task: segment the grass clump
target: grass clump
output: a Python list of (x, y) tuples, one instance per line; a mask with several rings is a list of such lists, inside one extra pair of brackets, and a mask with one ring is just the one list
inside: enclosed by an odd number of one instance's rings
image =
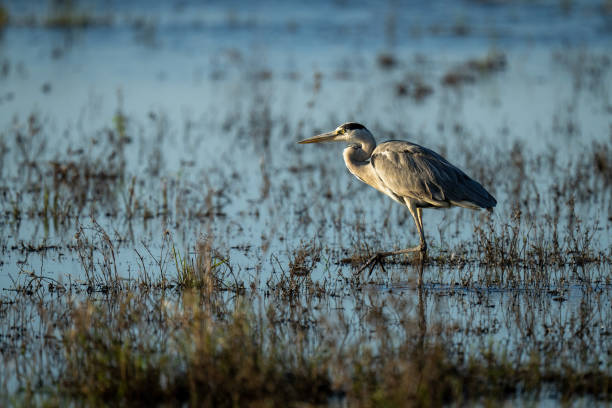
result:
[(347, 395), (351, 406), (442, 406), (450, 403), (458, 405), (479, 401), (495, 405), (508, 399), (520, 396), (522, 401), (538, 400), (542, 393), (549, 392), (562, 401), (569, 401), (578, 395), (608, 401), (612, 398), (612, 376), (605, 370), (595, 369), (582, 372), (566, 366), (560, 367), (543, 362), (540, 353), (536, 352), (524, 361), (514, 361), (489, 349), (479, 350), (480, 356), (466, 359), (452, 351), (452, 347), (441, 342), (424, 342), (416, 335), (395, 350), (383, 349), (377, 357), (367, 352), (353, 362), (350, 389)]
[[(205, 291), (209, 293), (219, 290), (232, 288), (237, 291), (244, 289), (244, 285), (236, 279), (229, 261), (229, 256), (225, 256), (212, 246), (212, 239), (210, 236), (197, 242), (195, 257), (191, 257), (187, 254), (183, 255), (172, 244), (172, 253), (176, 268), (176, 281), (178, 286), (182, 288), (197, 288)], [(233, 284), (227, 284), (225, 281), (228, 276), (233, 277)]]
[(171, 403), (204, 406), (285, 405), (294, 401), (324, 402), (331, 390), (326, 365), (319, 365), (314, 357), (297, 354), (299, 349), (280, 342), (266, 324), (257, 324), (247, 306), (238, 301), (233, 310), (225, 311), (220, 315), (202, 304), (198, 293), (185, 293), (179, 302), (164, 301), (153, 316), (143, 300), (130, 296), (124, 297), (110, 310), (87, 301), (72, 311), (73, 325), (64, 332), (62, 346), (67, 360), (59, 377), (58, 390), (60, 394), (88, 403), (127, 404)]
[(80, 226), (75, 236), (76, 245), (75, 245), (85, 276), (86, 287), (89, 292), (99, 291), (104, 292), (121, 289), (122, 285), (122, 279), (119, 274), (117, 269), (116, 250), (112, 239), (96, 220), (92, 218), (90, 227), (86, 227)]
[(308, 276), (320, 260), (321, 256), (321, 247), (312, 241), (311, 243), (300, 245), (295, 251), (291, 257), (289, 264), (289, 273), (293, 276)]

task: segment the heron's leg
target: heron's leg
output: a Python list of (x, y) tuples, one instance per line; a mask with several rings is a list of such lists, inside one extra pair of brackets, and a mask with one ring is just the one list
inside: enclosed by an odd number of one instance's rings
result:
[(419, 232), (420, 242), (420, 251), (422, 252), (426, 252), (427, 250), (427, 244), (425, 239), (424, 232), (422, 217), (422, 208), (417, 208), (417, 215), (418, 219), (417, 228)]
[(427, 247), (425, 240), (422, 223), (422, 209), (415, 206), (412, 202), (407, 200), (406, 204), (415, 222), (419, 234), (420, 244), (417, 246), (400, 250), (383, 252), (378, 252), (368, 260), (365, 264), (361, 266), (359, 270), (355, 272), (355, 275), (360, 273), (367, 268), (370, 267), (369, 277), (376, 263), (382, 265), (381, 260), (390, 256), (404, 254), (412, 252), (421, 252), (421, 254), (426, 253)]

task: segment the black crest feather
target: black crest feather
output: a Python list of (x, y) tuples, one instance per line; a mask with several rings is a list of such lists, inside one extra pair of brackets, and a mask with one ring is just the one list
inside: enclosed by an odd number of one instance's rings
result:
[(349, 122), (342, 125), (340, 127), (346, 130), (367, 129), (362, 124), (353, 122)]

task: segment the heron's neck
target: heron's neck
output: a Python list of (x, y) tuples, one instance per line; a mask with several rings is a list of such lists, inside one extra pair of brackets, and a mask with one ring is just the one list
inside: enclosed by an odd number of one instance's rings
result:
[(352, 173), (359, 177), (358, 173), (362, 172), (361, 168), (369, 165), (369, 160), (376, 145), (375, 139), (369, 133), (359, 133), (347, 141), (351, 144), (343, 151), (343, 157), (346, 165)]
[(362, 132), (352, 138), (351, 142), (355, 144), (360, 145), (363, 156), (364, 157), (359, 159), (362, 161), (365, 161), (369, 159), (376, 146), (376, 142), (372, 135), (368, 132)]
[(343, 155), (344, 161), (349, 171), (361, 181), (369, 185), (386, 194), (388, 194), (380, 184), (374, 169), (371, 165), (369, 159), (371, 156), (371, 151), (369, 152), (354, 146), (350, 146), (344, 149)]

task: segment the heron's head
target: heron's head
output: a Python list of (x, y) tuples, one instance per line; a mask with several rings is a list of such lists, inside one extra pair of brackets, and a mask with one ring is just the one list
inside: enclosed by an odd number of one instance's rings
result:
[(365, 140), (373, 140), (373, 137), (366, 127), (358, 123), (350, 122), (349, 123), (345, 123), (339, 126), (333, 131), (317, 135), (310, 138), (299, 141), (298, 144), (303, 144), (327, 142), (346, 142), (349, 144), (355, 144), (361, 146)]

